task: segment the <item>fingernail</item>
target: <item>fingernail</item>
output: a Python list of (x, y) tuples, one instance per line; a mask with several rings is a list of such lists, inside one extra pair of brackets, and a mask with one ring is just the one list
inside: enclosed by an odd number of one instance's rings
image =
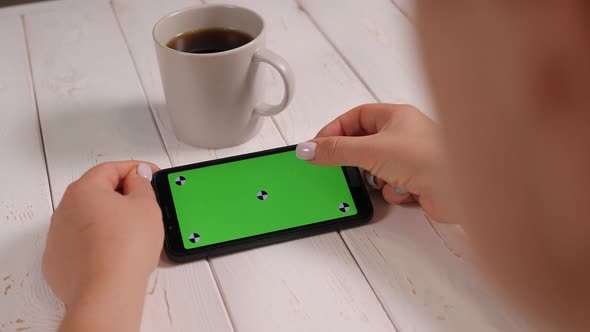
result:
[(408, 191), (407, 191), (396, 186), (397, 187), (394, 187), (395, 194), (396, 193), (400, 195), (403, 195), (408, 194)]
[(142, 162), (140, 162), (137, 167), (137, 174), (140, 176), (145, 178), (149, 181), (153, 180), (152, 179), (152, 171), (151, 167), (147, 164)]
[(315, 155), (315, 151), (317, 144), (314, 142), (305, 142), (297, 145), (296, 150), (296, 154), (297, 158), (304, 160), (310, 160), (314, 159)]
[(367, 182), (371, 187), (376, 188), (377, 188), (377, 185), (375, 181), (375, 176), (368, 172), (366, 174), (366, 178)]

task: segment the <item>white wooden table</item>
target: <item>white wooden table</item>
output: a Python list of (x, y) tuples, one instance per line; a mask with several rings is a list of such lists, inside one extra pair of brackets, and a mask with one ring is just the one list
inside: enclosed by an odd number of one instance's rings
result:
[[(268, 21), (268, 47), (285, 57), (294, 69), (298, 86), (294, 101), (285, 112), (266, 121), (260, 135), (242, 146), (219, 150), (198, 149), (178, 142), (171, 131), (150, 32), (158, 18), (176, 9), (201, 3), (197, 0), (64, 0), (0, 9), (0, 257), (0, 331), (55, 331), (65, 310), (41, 278), (40, 262), (50, 215), (61, 198), (66, 186), (95, 164), (108, 160), (145, 159), (166, 167), (297, 143), (314, 136), (318, 129), (338, 115), (358, 104), (377, 101), (415, 104), (432, 117), (416, 50), (411, 0), (222, 0), (256, 9)], [(471, 251), (459, 228), (430, 223), (418, 206), (387, 206), (375, 195), (376, 218), (367, 226), (317, 236), (182, 265), (162, 263), (152, 277), (147, 291), (142, 331), (522, 331), (527, 329), (507, 307), (503, 306), (470, 261)], [(281, 97), (281, 79), (275, 74), (268, 83), (269, 99)]]

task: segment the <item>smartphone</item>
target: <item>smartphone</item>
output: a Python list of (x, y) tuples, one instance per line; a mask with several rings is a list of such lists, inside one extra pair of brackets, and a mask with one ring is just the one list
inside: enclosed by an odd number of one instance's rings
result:
[(373, 208), (359, 169), (352, 167), (334, 167), (318, 166), (296, 158), (294, 145), (280, 148), (161, 170), (154, 174), (152, 182), (162, 212), (165, 229), (165, 251), (171, 260), (182, 262), (312, 235), (362, 224), (368, 222), (373, 214)]

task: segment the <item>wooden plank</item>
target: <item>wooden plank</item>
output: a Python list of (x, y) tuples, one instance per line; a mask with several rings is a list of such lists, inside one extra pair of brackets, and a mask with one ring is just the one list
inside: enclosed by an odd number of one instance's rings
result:
[(347, 230), (342, 233), (353, 254), (396, 325), (399, 331), (526, 331), (526, 326), (503, 307), (503, 303), (497, 298), (484, 277), (458, 251), (441, 240), (425, 220), (422, 210), (416, 206), (390, 206), (380, 199), (375, 198), (376, 216), (369, 226)]
[[(460, 257), (469, 258), (475, 254), (470, 249), (469, 240), (466, 234), (459, 225), (447, 224), (442, 224), (429, 220), (432, 227), (448, 249), (455, 255)], [(416, 4), (415, 0), (390, 0), (412, 23), (415, 23), (415, 18)]]
[[(464, 257), (474, 255), (470, 250), (469, 241), (466, 234), (459, 225), (446, 224), (442, 224), (429, 220), (430, 223), (435, 231), (450, 251), (454, 253), (455, 255)], [(415, 23), (415, 17), (416, 5), (415, 0), (391, 0), (395, 7), (399, 10), (413, 23)]]
[(230, 312), (237, 329), (245, 331), (395, 331), (394, 327), (385, 314), (340, 236), (336, 232), (308, 238), (273, 246), (256, 249), (214, 259), (212, 263)]
[[(126, 42), (131, 53), (146, 96), (169, 156), (173, 165), (180, 165), (217, 158), (213, 149), (201, 149), (192, 147), (177, 140), (174, 135), (171, 122), (166, 109), (166, 105), (154, 48), (152, 36), (152, 28), (159, 18), (180, 8), (202, 4), (197, 0), (174, 0), (161, 2), (161, 10), (155, 10), (149, 1), (142, 10), (143, 14), (135, 19), (129, 20), (127, 15), (134, 15), (130, 10), (130, 5), (125, 1), (115, 1), (112, 5), (119, 20)], [(133, 34), (128, 33), (133, 30)]]
[[(225, 297), (235, 322), (241, 322), (236, 327), (250, 331), (299, 331), (303, 330), (378, 331), (394, 329), (358, 269), (348, 250), (338, 235), (333, 233), (289, 243), (212, 260), (215, 272), (221, 283)], [(264, 17), (267, 30), (268, 47), (284, 57), (294, 69), (298, 85), (295, 99), (287, 112), (277, 115), (275, 119), (288, 143), (293, 144), (310, 138), (327, 122), (352, 107), (370, 100), (370, 96), (335, 52), (293, 1), (258, 0), (254, 1), (211, 1), (206, 3), (228, 3), (252, 8)], [(279, 98), (282, 91), (280, 78), (276, 75), (271, 78), (269, 93), (270, 100)], [(255, 307), (248, 303), (248, 299), (257, 297), (262, 303)], [(243, 280), (248, 280), (250, 287), (242, 287)]]
[[(377, 197), (376, 220), (366, 227), (342, 231), (343, 236), (365, 274), (398, 328), (402, 331), (425, 330), (523, 330), (524, 326), (505, 311), (490, 287), (465, 260), (471, 253), (461, 232), (451, 225), (429, 224), (420, 208), (414, 207), (388, 207)], [(297, 1), (349, 62), (369, 88), (384, 102), (405, 102), (417, 105), (429, 116), (434, 116), (424, 85), (415, 45), (415, 31), (411, 24), (389, 0), (373, 0), (362, 2), (350, 0), (334, 2), (299, 0)]]
[(353, 0), (329, 1), (297, 0), (303, 9), (307, 11), (319, 27), (334, 44), (377, 97), (379, 101), (391, 103), (406, 103), (416, 105), (421, 111), (429, 116), (434, 118), (434, 112), (420, 63), (420, 56), (415, 43), (415, 31), (408, 19), (388, 0), (370, 0), (361, 2)]
[[(203, 149), (192, 147), (177, 140), (172, 129), (171, 121), (166, 109), (165, 100), (152, 38), (152, 28), (159, 18), (180, 8), (202, 4), (197, 0), (175, 0), (159, 3), (156, 7), (147, 2), (141, 10), (144, 14), (140, 17), (131, 17), (135, 14), (129, 10), (137, 3), (125, 1), (114, 1), (113, 5), (120, 20), (121, 27), (127, 37), (126, 41), (134, 60), (152, 111), (172, 162), (175, 166), (217, 158), (219, 153), (212, 149)], [(220, 149), (219, 156), (250, 152), (283, 145), (284, 143), (272, 122), (267, 119), (264, 123), (260, 134), (250, 141), (224, 152)]]
[(12, 16), (15, 17), (33, 11), (37, 11), (48, 10), (56, 8), (63, 5), (65, 1), (69, 0), (51, 0), (53, 1), (48, 1), (40, 3), (30, 3), (2, 8), (0, 8), (0, 15), (8, 17)]
[(444, 224), (434, 221), (427, 217), (428, 221), (438, 236), (450, 252), (451, 252), (456, 256), (464, 259), (471, 263), (473, 263), (476, 258), (469, 238), (461, 226), (457, 224)]
[[(46, 152), (54, 202), (58, 203), (66, 186), (89, 168), (102, 161), (128, 159), (138, 159), (149, 160), (163, 167), (171, 166), (169, 162), (151, 115), (127, 48), (110, 6), (103, 2), (70, 5), (66, 8), (50, 12), (26, 15), (25, 22)], [(231, 331), (231, 326), (219, 293), (207, 262), (192, 263), (189, 277), (184, 266), (161, 266), (153, 276), (146, 297), (145, 313), (142, 327), (144, 331), (163, 331), (192, 330), (196, 325), (206, 331)], [(188, 289), (193, 296), (186, 296)], [(181, 319), (190, 315), (191, 320)]]
[(52, 209), (49, 187), (33, 92), (30, 81), (28, 58), (21, 18), (17, 16), (5, 16), (0, 22), (0, 39), (6, 45), (0, 49), (0, 111), (2, 117), (0, 123), (0, 153), (2, 161), (2, 171), (0, 177), (0, 331), (20, 329), (31, 329), (37, 331), (51, 331), (55, 329), (63, 312), (63, 307), (53, 296), (43, 281), (40, 264), (45, 242), (45, 237)]
[(411, 21), (415, 20), (416, 1), (414, 0), (391, 0), (394, 5)]
[[(89, 168), (98, 163), (109, 160), (136, 159), (142, 158), (163, 166), (169, 164), (156, 131), (131, 62), (115, 21), (109, 11), (110, 7), (103, 4), (73, 6), (69, 9), (26, 15), (25, 20), (31, 54), (34, 81), (37, 93), (40, 116), (45, 142), (49, 173), (51, 177), (54, 203), (58, 203), (67, 185), (78, 178)], [(98, 29), (99, 24), (104, 24), (104, 28)]]
[(11, 6), (3, 8), (0, 8), (0, 16), (13, 16), (22, 15), (30, 13), (40, 12), (52, 10), (57, 10), (65, 8), (73, 4), (84, 2), (104, 2), (108, 4), (109, 0), (50, 0), (48, 1), (39, 2), (33, 3), (28, 3), (20, 5)]
[[(275, 116), (275, 120), (288, 144), (295, 144), (312, 138), (326, 124), (341, 114), (357, 105), (373, 101), (372, 96), (366, 90), (338, 54), (310, 22), (308, 17), (294, 1), (259, 1), (237, 0), (230, 1), (216, 0), (208, 0), (207, 3), (230, 3), (244, 6), (254, 9), (262, 15), (267, 26), (267, 44), (269, 48), (284, 57), (296, 72), (296, 97), (288, 111)], [(271, 85), (267, 95), (270, 100), (279, 100), (282, 94), (282, 85), (279, 75), (271, 70)]]
[[(310, 331), (331, 330), (354, 331), (392, 331), (393, 327), (338, 234), (333, 233), (211, 259), (213, 268), (236, 329), (246, 331)], [(247, 5), (254, 8), (264, 15), (270, 28), (268, 41), (271, 49), (286, 57), (293, 67), (299, 85), (293, 103), (284, 114), (286, 123), (291, 115), (302, 119), (306, 116), (305, 109), (313, 105), (322, 109), (307, 127), (296, 128), (286, 125), (294, 142), (307, 138), (321, 126), (324, 121), (370, 97), (336, 53), (314, 28), (305, 15), (298, 10), (294, 2), (256, 1), (243, 2), (232, 1), (228, 3)], [(164, 105), (151, 37), (148, 33), (156, 20), (170, 9), (171, 5), (159, 1), (115, 0), (114, 7), (136, 62), (138, 70), (151, 105)], [(216, 151), (216, 156), (225, 156), (284, 144), (271, 122), (266, 121), (274, 131), (264, 131), (253, 141), (242, 146)], [(279, 98), (281, 83), (276, 77), (268, 81), (269, 99)], [(290, 44), (280, 41), (282, 34), (287, 39), (300, 40), (305, 36), (308, 53), (296, 51), (303, 45), (299, 42)], [(331, 96), (347, 96), (338, 104), (325, 105), (325, 94)], [(323, 90), (318, 89), (316, 73), (326, 76), (319, 82), (327, 87)], [(183, 151), (178, 153), (179, 159), (190, 161), (193, 157), (183, 157)], [(174, 1), (181, 8), (190, 2)], [(357, 90), (352, 94), (350, 88)]]

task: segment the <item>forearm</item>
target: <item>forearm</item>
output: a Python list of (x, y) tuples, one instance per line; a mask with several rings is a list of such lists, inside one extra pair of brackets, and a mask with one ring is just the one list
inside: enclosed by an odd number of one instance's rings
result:
[(94, 285), (83, 294), (73, 303), (67, 307), (67, 311), (59, 331), (61, 332), (80, 331), (90, 332), (99, 331), (139, 331), (141, 321), (147, 280), (133, 280), (111, 279), (98, 285)]

